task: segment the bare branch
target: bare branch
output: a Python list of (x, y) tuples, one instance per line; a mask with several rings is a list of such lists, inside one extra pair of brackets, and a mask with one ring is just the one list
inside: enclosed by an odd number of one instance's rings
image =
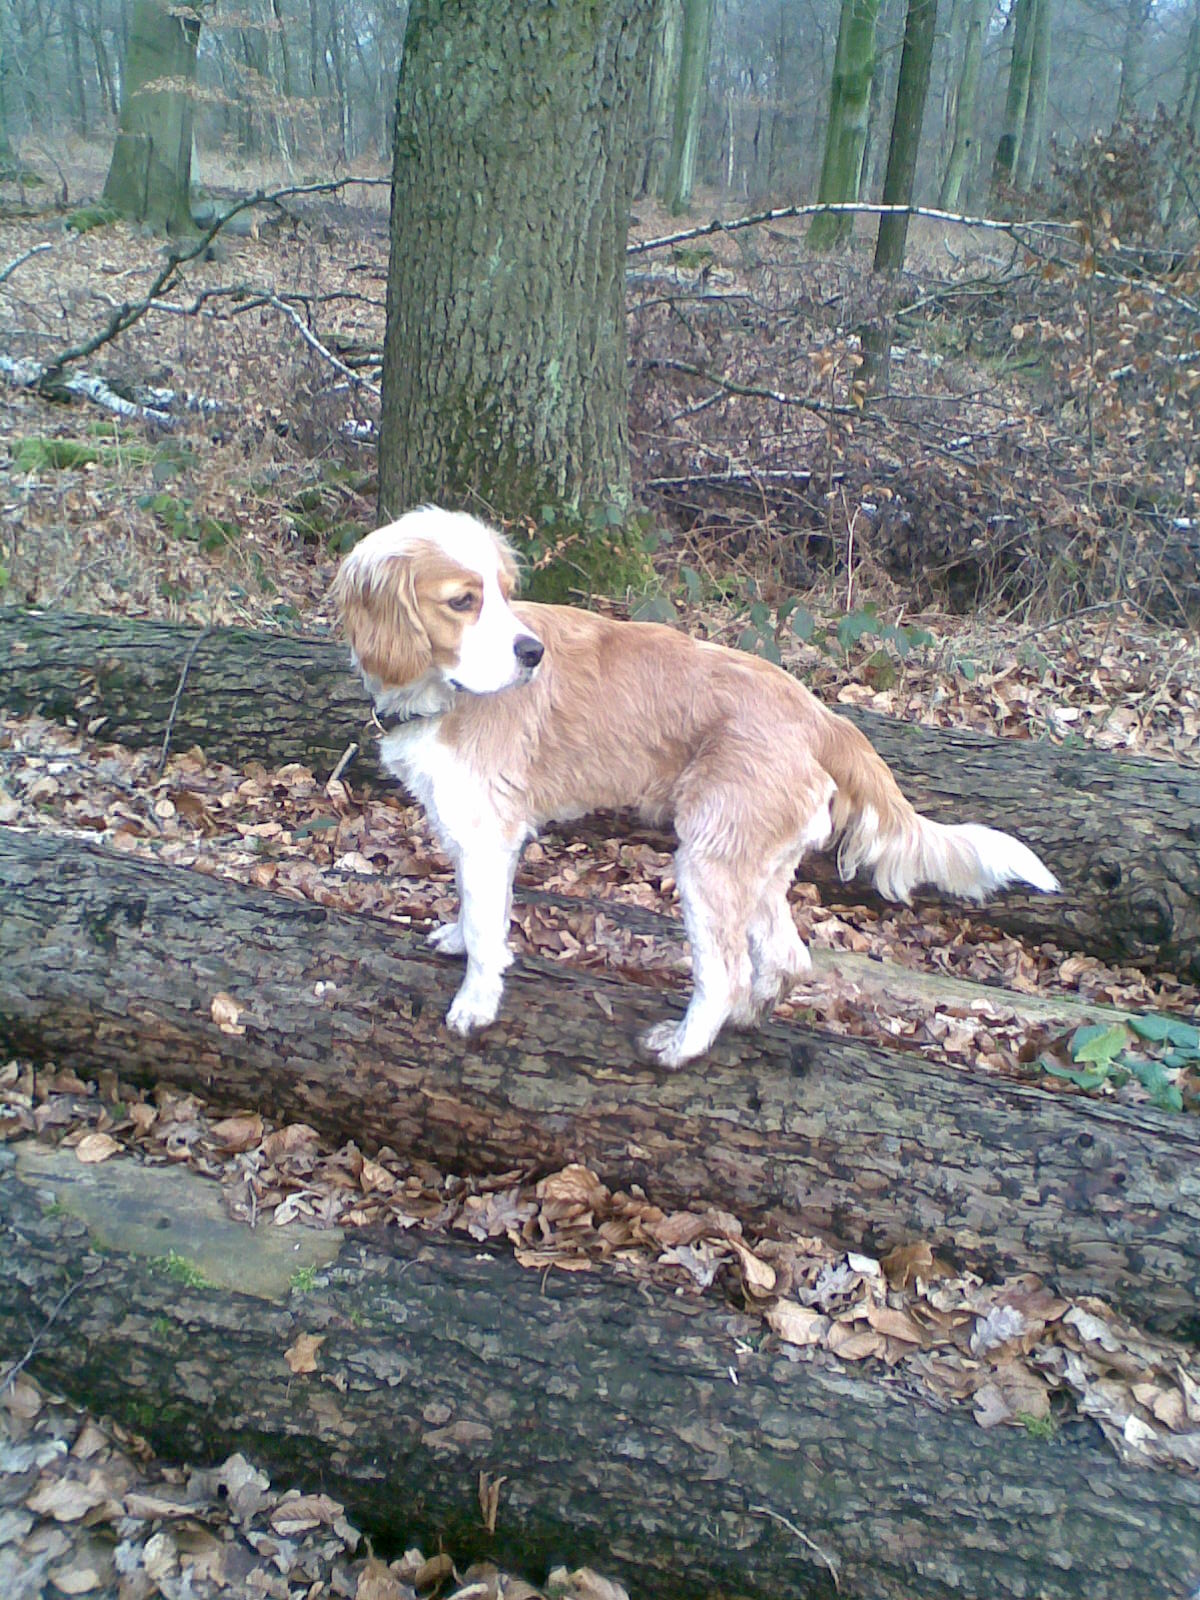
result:
[(260, 191), (239, 201), (209, 226), (190, 247), (184, 250), (172, 250), (141, 301), (123, 303), (115, 309), (106, 326), (94, 336), (63, 351), (48, 364), (39, 385), (43, 389), (54, 384), (65, 367), (84, 360), (139, 321), (172, 284), (178, 268), (202, 255), (222, 229), (239, 213), (255, 206), (273, 204), (292, 196), (334, 192), (350, 184), (376, 186), (387, 184), (389, 180), (349, 176), (341, 179), (303, 185), (293, 185), (271, 191)]
[(799, 204), (765, 210), (727, 221), (714, 219), (709, 223), (653, 239), (631, 242), (627, 247), (627, 255), (637, 255), (719, 233), (726, 233), (783, 219), (810, 216), (820, 213), (877, 215), (905, 215), (926, 218), (962, 227), (1002, 232), (1021, 243), (1025, 242), (1023, 230), (1055, 232), (1069, 236), (1077, 231), (1077, 223), (1046, 220), (1023, 222), (972, 216), (923, 207), (849, 202), (825, 204)]

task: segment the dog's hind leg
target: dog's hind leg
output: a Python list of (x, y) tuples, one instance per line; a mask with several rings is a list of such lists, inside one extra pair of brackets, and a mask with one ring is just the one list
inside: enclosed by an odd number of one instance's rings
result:
[(799, 977), (812, 970), (812, 960), (796, 928), (787, 897), (787, 890), (795, 869), (794, 864), (790, 862), (774, 874), (750, 919), (747, 931), (752, 974), (749, 1010), (734, 1020), (752, 1025), (767, 1017), (777, 1002), (786, 997)]
[(751, 969), (746, 927), (750, 900), (735, 868), (726, 860), (694, 850), (684, 843), (676, 855), (676, 880), (692, 954), (694, 988), (683, 1021), (659, 1023), (642, 1034), (641, 1047), (663, 1066), (674, 1067), (704, 1053), (710, 1047), (727, 1018), (746, 1013), (750, 1005)]

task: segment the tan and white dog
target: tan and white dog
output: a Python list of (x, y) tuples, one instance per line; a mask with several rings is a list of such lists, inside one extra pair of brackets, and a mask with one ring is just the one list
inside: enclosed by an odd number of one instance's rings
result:
[(694, 988), (684, 1019), (649, 1028), (642, 1046), (663, 1065), (674, 1066), (706, 1052), (727, 1020), (743, 1024), (761, 1020), (812, 964), (790, 914), (787, 889), (800, 858), (835, 841), (843, 880), (866, 868), (882, 896), (904, 902), (921, 883), (973, 901), (1016, 881), (1050, 893), (1059, 883), (1031, 850), (1010, 835), (979, 825), (943, 826), (916, 813), (867, 739), (785, 672), (758, 658), (651, 624), (615, 622), (575, 608), (513, 602), (518, 573), (512, 550), (496, 532), (470, 516), (425, 506), (366, 536), (343, 561), (333, 590), (353, 651), (384, 728), (382, 762), (423, 805), (456, 870), (460, 917), (430, 935), (436, 949), (467, 956), (466, 976), (446, 1016), (449, 1027), (463, 1035), (495, 1021), (511, 956), (508, 945), (513, 879), (521, 849), (542, 825), (602, 809), (634, 808), (646, 819), (675, 825), (676, 879), (692, 953)]

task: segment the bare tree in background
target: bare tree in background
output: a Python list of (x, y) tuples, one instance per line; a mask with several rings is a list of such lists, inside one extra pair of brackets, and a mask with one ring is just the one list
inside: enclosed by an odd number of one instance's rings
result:
[(625, 271), (633, 150), (641, 136), (646, 64), (655, 12), (654, 0), (598, 0), (584, 8), (545, 0), (515, 8), (506, 0), (417, 0), (410, 13), (397, 104), (390, 260), (380, 448), (380, 508), (389, 516), (429, 498), (455, 506), (483, 504), (502, 516), (524, 517), (546, 506), (564, 517), (610, 512), (619, 520), (628, 506)]
[(683, 28), (671, 147), (664, 196), (670, 211), (680, 213), (690, 200), (694, 183), (701, 114), (703, 108), (709, 63), (713, 0), (683, 0)]
[(1033, 49), (1033, 11), (1037, 0), (1015, 0), (1009, 16), (1008, 30), (1012, 37), (1011, 53), (1001, 133), (997, 146), (993, 167), (993, 184), (1011, 184), (1014, 178), (1028, 101)]
[(1046, 113), (1049, 81), (1051, 38), (1051, 11), (1053, 0), (1034, 0), (1030, 62), (1029, 83), (1014, 176), (1016, 188), (1027, 192), (1033, 181), (1041, 148)]
[[(189, 199), (192, 140), (192, 100), (188, 91), (195, 79), (200, 20), (198, 11), (167, 0), (134, 0), (123, 80), (124, 95), (118, 135), (103, 193), (104, 201), (122, 215), (174, 234), (188, 231), (192, 226)], [(180, 87), (153, 88), (160, 80), (169, 80)]]
[(953, 102), (953, 122), (950, 148), (939, 192), (939, 206), (952, 211), (958, 207), (963, 186), (977, 157), (978, 145), (976, 118), (984, 36), (993, 7), (993, 0), (969, 0), (965, 10), (960, 12), (965, 25), (965, 34)]
[[(872, 81), (876, 62), (875, 36), (880, 0), (842, 0), (818, 201), (822, 203), (852, 202), (859, 198)], [(809, 243), (815, 248), (825, 248), (845, 242), (851, 236), (852, 218), (842, 214), (817, 215), (809, 231)]]
[(647, 88), (645, 154), (641, 174), (635, 186), (635, 194), (661, 196), (665, 191), (666, 175), (671, 145), (676, 86), (678, 82), (683, 26), (683, 0), (662, 0), (654, 28)]

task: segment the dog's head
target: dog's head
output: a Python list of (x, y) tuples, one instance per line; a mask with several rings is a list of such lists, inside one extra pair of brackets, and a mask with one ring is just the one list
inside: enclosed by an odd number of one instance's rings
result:
[(499, 534), (469, 515), (425, 506), (366, 536), (342, 562), (332, 590), (356, 660), (375, 698), (434, 682), (475, 694), (494, 693), (530, 679), (542, 657), (543, 644), (517, 616), (508, 603), (517, 586), (517, 566), (511, 549)]

